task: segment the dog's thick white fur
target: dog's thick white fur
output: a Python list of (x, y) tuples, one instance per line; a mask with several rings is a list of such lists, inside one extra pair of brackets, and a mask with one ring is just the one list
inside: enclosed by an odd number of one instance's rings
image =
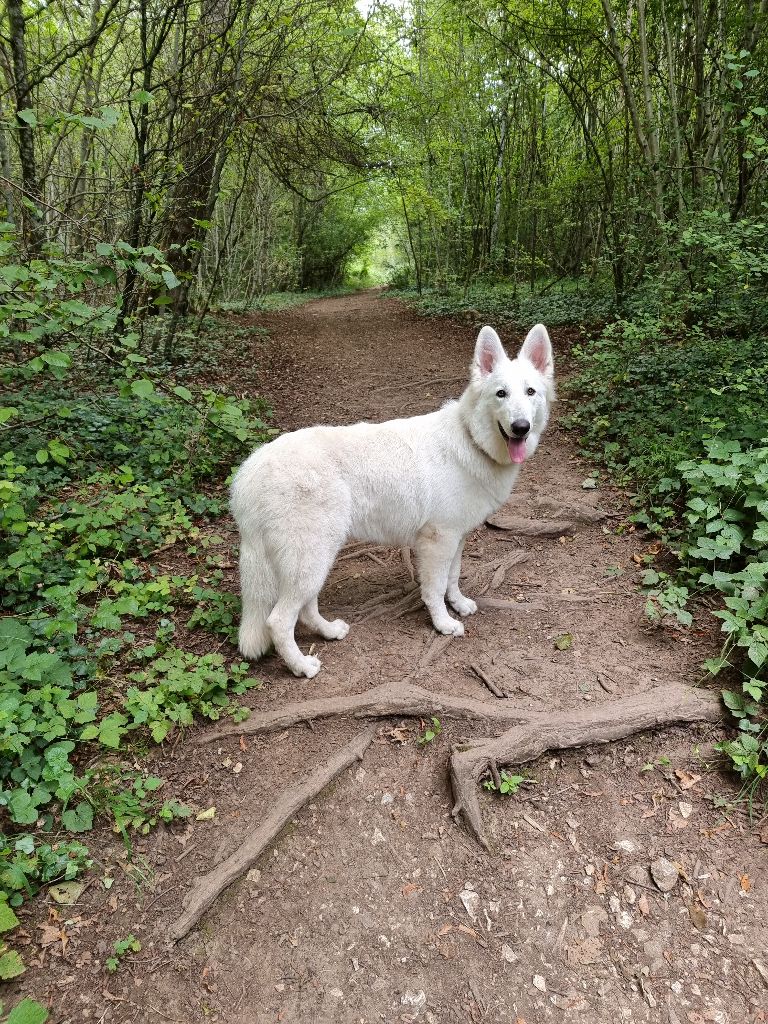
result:
[(352, 540), (415, 548), (422, 598), (438, 632), (461, 636), (465, 626), (448, 612), (445, 599), (460, 616), (473, 615), (478, 606), (458, 590), (464, 537), (507, 501), (524, 460), (533, 454), (548, 420), (550, 404), (554, 397), (552, 348), (546, 328), (539, 324), (530, 331), (517, 357), (509, 360), (494, 329), (484, 326), (477, 340), (469, 385), (460, 398), (429, 414), (375, 424), (364, 422), (346, 426), (316, 426), (288, 433), (256, 450), (240, 467), (231, 486), (231, 507), (241, 533), (240, 569), (243, 607), (238, 646), (246, 658), (257, 659), (273, 645), (296, 676), (314, 677), (322, 665), (318, 657), (303, 655), (294, 640), (297, 620), (327, 639), (343, 639), (350, 628), (341, 618), (329, 622), (318, 611), (318, 597), (341, 546)]

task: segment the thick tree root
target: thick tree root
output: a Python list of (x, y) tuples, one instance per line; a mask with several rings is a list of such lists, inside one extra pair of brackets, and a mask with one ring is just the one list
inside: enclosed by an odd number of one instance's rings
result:
[(316, 796), (346, 768), (363, 757), (375, 734), (375, 728), (371, 726), (338, 751), (323, 765), (314, 771), (302, 785), (288, 791), (278, 800), (271, 813), (232, 855), (208, 873), (198, 878), (184, 900), (182, 914), (171, 926), (169, 934), (177, 942), (190, 931), (223, 890), (252, 866), (266, 847), (305, 804)]
[(574, 532), (575, 526), (572, 521), (557, 521), (549, 519), (533, 520), (501, 513), (486, 518), (486, 524), (496, 529), (512, 531), (516, 536), (549, 537)]
[[(341, 697), (320, 698), (289, 704), (276, 711), (254, 712), (242, 723), (228, 722), (199, 734), (193, 742), (203, 745), (234, 735), (266, 733), (287, 728), (298, 723), (350, 714), (358, 718), (421, 717), (437, 715), (445, 717), (466, 717), (503, 725), (535, 719), (539, 714), (520, 707), (507, 700), (495, 703), (451, 695), (434, 693), (406, 682), (383, 684), (363, 693)], [(437, 637), (440, 647), (450, 643), (450, 637)]]
[[(506, 699), (489, 702), (429, 692), (406, 681), (394, 684), (385, 684), (359, 695), (311, 700), (289, 705), (279, 711), (254, 713), (245, 723), (227, 723), (196, 738), (199, 745), (237, 734), (267, 732), (316, 719), (349, 714), (363, 718), (442, 716), (471, 718), (500, 723), (518, 723), (498, 737), (473, 739), (454, 747), (449, 765), (454, 798), (453, 817), (462, 815), (470, 831), (484, 848), (490, 848), (483, 827), (477, 784), (487, 772), (500, 787), (499, 765), (520, 764), (536, 759), (545, 752), (614, 741), (645, 730), (681, 723), (721, 721), (720, 695), (681, 684), (673, 684), (574, 711), (554, 712), (531, 712), (517, 707)], [(271, 814), (228, 859), (197, 880), (185, 899), (183, 912), (169, 930), (172, 940), (184, 938), (227, 886), (245, 872), (299, 809), (357, 759), (361, 759), (376, 731), (370, 727), (342, 748), (300, 786), (280, 798)]]
[(617, 740), (648, 729), (701, 721), (717, 722), (723, 718), (719, 695), (682, 684), (673, 684), (575, 711), (530, 714), (527, 721), (515, 726), (496, 738), (479, 738), (454, 748), (450, 768), (455, 805), (452, 812), (454, 816), (462, 815), (470, 831), (487, 850), (489, 845), (484, 832), (477, 787), (482, 776), (499, 765), (520, 764), (534, 760), (546, 752)]

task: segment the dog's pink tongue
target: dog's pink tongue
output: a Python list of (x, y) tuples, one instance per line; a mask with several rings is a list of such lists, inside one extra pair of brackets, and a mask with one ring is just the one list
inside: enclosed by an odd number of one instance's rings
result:
[(526, 439), (510, 438), (506, 441), (511, 462), (519, 464), (524, 462), (526, 457)]

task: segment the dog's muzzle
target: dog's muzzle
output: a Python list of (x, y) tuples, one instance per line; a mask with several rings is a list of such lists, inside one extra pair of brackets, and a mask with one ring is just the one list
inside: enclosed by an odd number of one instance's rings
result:
[(525, 461), (526, 455), (526, 438), (530, 430), (530, 423), (524, 419), (518, 419), (511, 424), (510, 428), (512, 433), (508, 434), (500, 424), (498, 424), (500, 432), (505, 442), (511, 463), (519, 464)]

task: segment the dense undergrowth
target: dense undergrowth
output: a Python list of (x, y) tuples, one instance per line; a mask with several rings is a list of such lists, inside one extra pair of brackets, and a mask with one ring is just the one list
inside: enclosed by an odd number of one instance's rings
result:
[(527, 329), (538, 319), (552, 326), (581, 324), (583, 340), (573, 348), (577, 373), (561, 388), (571, 409), (566, 424), (578, 432), (584, 452), (607, 474), (633, 491), (637, 522), (658, 537), (674, 558), (674, 568), (664, 571), (650, 559), (642, 579), (648, 591), (646, 611), (651, 620), (686, 627), (692, 623), (691, 609), (704, 595), (713, 595), (725, 638), (720, 656), (706, 663), (711, 675), (731, 669), (724, 698), (739, 726), (737, 737), (721, 746), (752, 792), (768, 773), (768, 259), (765, 223), (760, 217), (733, 223), (722, 214), (704, 213), (671, 242), (665, 263), (649, 272), (619, 306), (604, 289), (569, 282), (534, 295), (505, 286), (475, 285), (468, 296), (457, 290), (409, 297), (426, 314), (462, 315)]
[[(47, 258), (15, 263), (11, 231), (4, 242), (8, 264), (0, 269), (0, 330), (3, 358), (0, 368), (0, 868), (0, 934), (18, 923), (13, 909), (44, 885), (71, 882), (90, 862), (83, 836), (97, 824), (110, 824), (131, 850), (133, 832), (192, 813), (158, 778), (135, 768), (133, 752), (192, 722), (194, 715), (243, 714), (235, 698), (257, 682), (247, 674), (247, 665), (230, 657), (239, 604), (223, 574), (230, 552), (214, 527), (226, 508), (225, 478), (247, 450), (270, 435), (264, 403), (223, 393), (208, 385), (222, 363), (240, 365), (243, 388), (254, 360), (252, 334), (214, 317), (180, 339), (174, 366), (161, 362), (162, 317), (147, 321), (141, 333), (119, 328), (118, 309), (103, 297), (116, 271), (114, 254), (78, 264)], [(135, 263), (152, 288), (173, 288), (175, 279), (156, 251), (131, 252), (125, 248), (118, 259)], [(0, 943), (0, 979), (16, 976), (25, 968), (17, 951)]]
[(608, 284), (586, 282), (578, 280), (554, 283), (550, 286), (544, 285), (532, 292), (526, 285), (517, 286), (507, 283), (491, 283), (480, 280), (467, 289), (459, 288), (427, 288), (419, 296), (410, 288), (391, 288), (388, 294), (405, 299), (425, 316), (458, 316), (478, 323), (482, 320), (501, 325), (523, 329), (544, 320), (551, 327), (567, 325), (592, 325), (606, 321), (615, 315), (615, 302)]

